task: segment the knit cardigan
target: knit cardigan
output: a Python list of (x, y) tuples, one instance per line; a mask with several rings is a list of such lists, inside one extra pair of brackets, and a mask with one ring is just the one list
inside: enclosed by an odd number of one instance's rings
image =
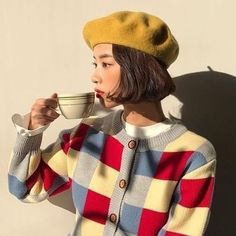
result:
[(208, 140), (187, 130), (181, 123), (174, 123), (169, 130), (149, 139), (140, 139), (128, 136), (122, 126), (120, 109), (102, 117), (84, 119), (78, 126), (69, 130), (65, 130), (61, 132), (56, 142), (50, 145), (44, 150), (40, 149), (42, 138), (42, 133), (35, 136), (23, 136), (18, 133), (16, 144), (13, 151), (9, 169), (9, 191), (24, 202), (39, 202), (54, 194), (58, 194), (71, 187), (73, 198), (73, 202), (76, 209), (76, 224), (70, 235), (75, 236), (164, 236), (203, 235), (208, 222), (214, 186), (215, 162), (215, 150)]

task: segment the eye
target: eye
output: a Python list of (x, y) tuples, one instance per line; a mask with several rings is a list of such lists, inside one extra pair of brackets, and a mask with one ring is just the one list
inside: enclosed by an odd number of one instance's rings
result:
[(95, 69), (97, 67), (97, 63), (93, 62), (92, 61), (92, 65), (94, 66)]
[(111, 66), (111, 64), (104, 62), (102, 62), (102, 66), (103, 68), (107, 68)]

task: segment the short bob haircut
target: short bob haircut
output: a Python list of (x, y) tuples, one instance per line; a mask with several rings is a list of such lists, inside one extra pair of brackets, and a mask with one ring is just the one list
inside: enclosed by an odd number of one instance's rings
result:
[(165, 65), (158, 61), (156, 57), (150, 55), (138, 50), (119, 45), (113, 44), (112, 47), (113, 52), (113, 56), (116, 62), (120, 65), (121, 69), (121, 80), (119, 85), (115, 93), (109, 95), (108, 98), (116, 102), (121, 104), (130, 103), (132, 104), (142, 102), (156, 102), (161, 100), (167, 96), (171, 93), (175, 91), (175, 85), (172, 79), (167, 70)]

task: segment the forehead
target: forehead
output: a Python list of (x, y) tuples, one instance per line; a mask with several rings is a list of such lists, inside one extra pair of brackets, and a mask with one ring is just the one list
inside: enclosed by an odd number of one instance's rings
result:
[(93, 49), (93, 51), (94, 57), (98, 57), (104, 54), (110, 55), (111, 56), (113, 55), (112, 50), (112, 44), (107, 44), (103, 43), (105, 44), (97, 44)]

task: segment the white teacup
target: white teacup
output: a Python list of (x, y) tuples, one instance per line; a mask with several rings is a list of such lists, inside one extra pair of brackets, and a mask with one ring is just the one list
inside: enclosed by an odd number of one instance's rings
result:
[(58, 113), (63, 115), (66, 119), (79, 119), (88, 117), (91, 115), (94, 105), (95, 96), (94, 92), (86, 92), (88, 93), (83, 93), (71, 94), (73, 93), (67, 94), (59, 94), (58, 97), (58, 108), (56, 109)]

